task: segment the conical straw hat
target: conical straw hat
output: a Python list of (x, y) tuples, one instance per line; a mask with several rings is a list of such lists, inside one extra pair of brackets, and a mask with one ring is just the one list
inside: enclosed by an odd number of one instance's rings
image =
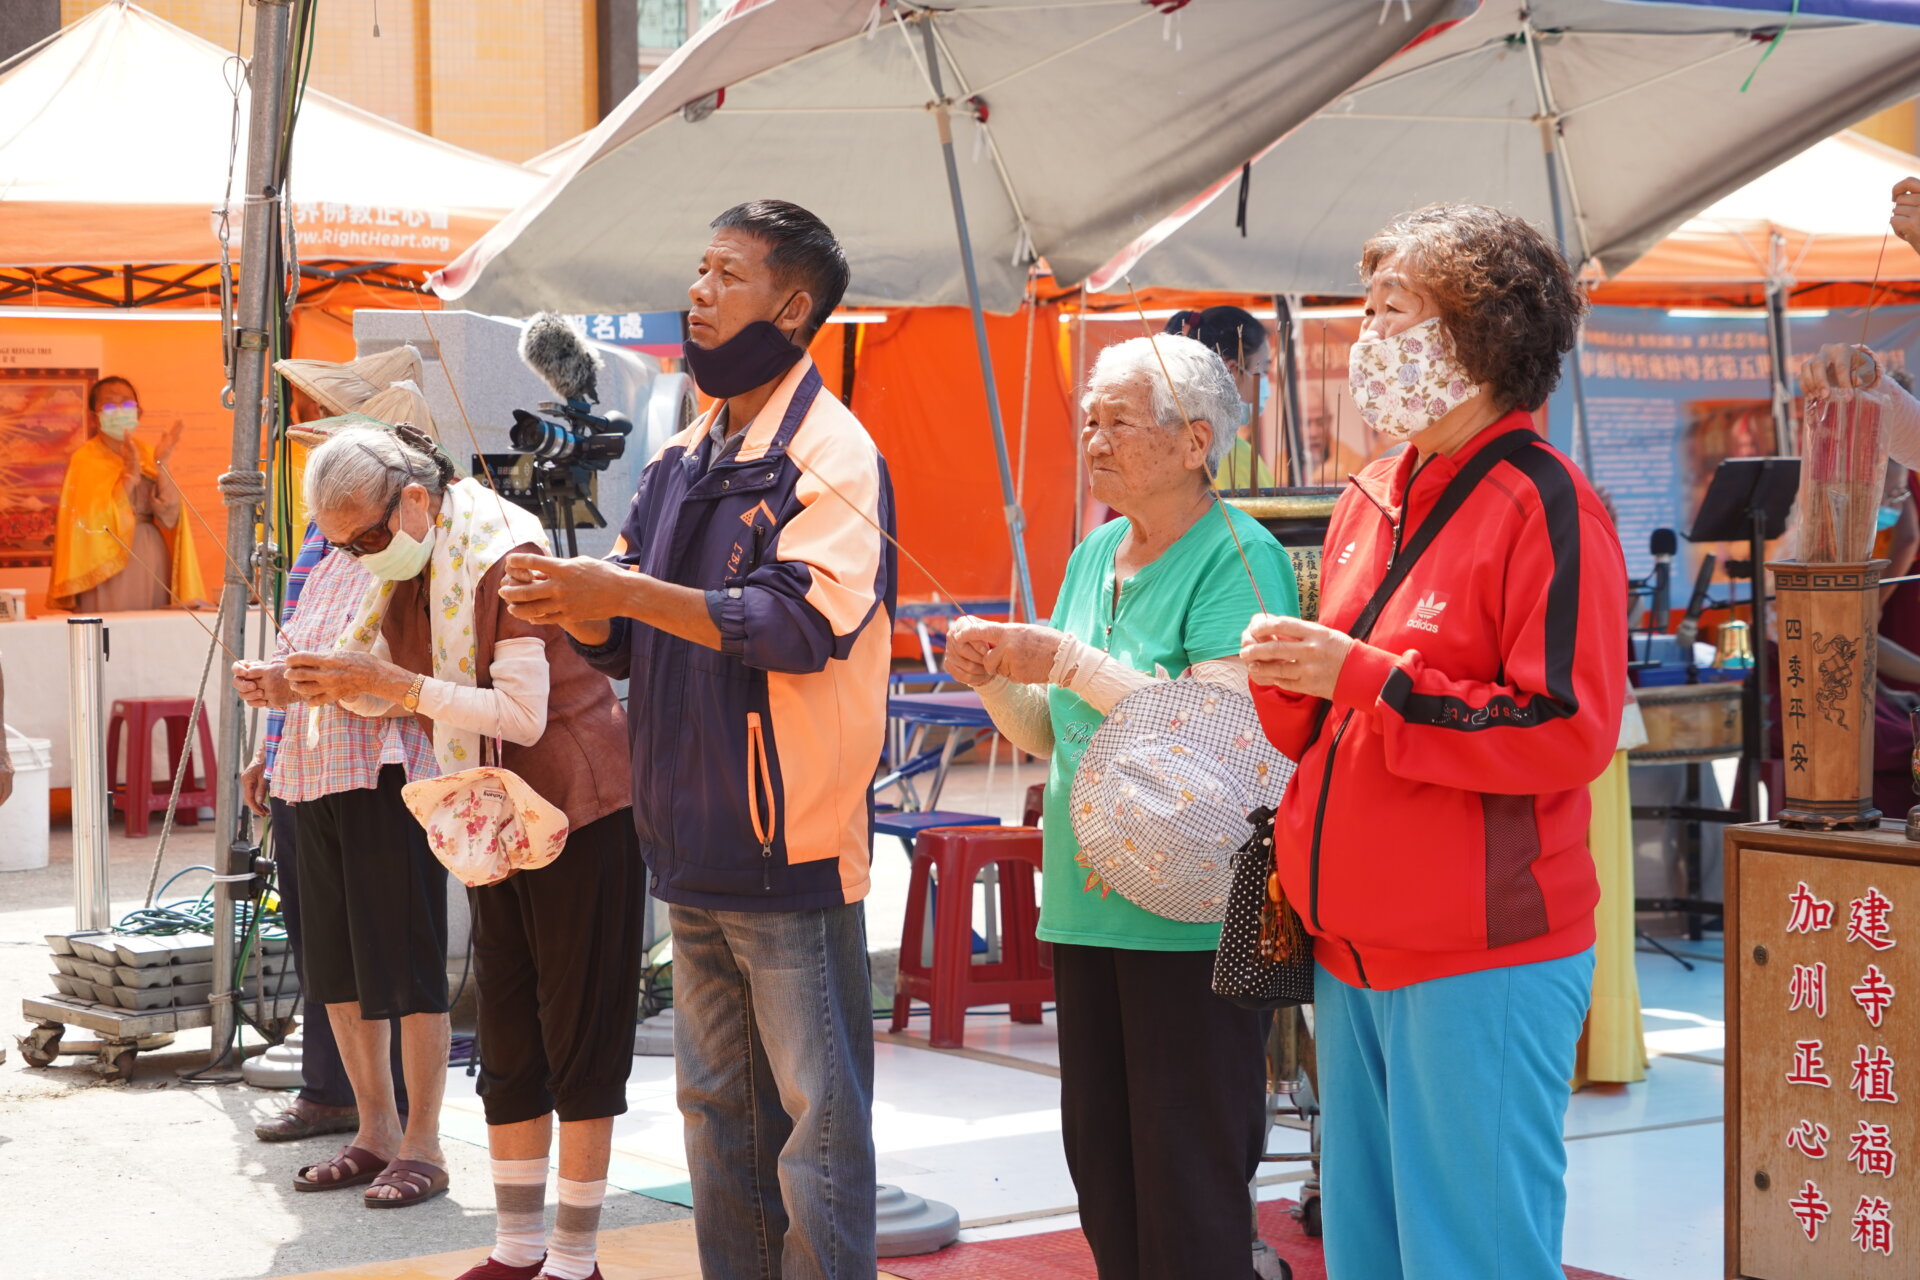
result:
[(333, 414), (356, 412), (369, 399), (395, 382), (409, 379), (417, 384), (423, 377), (423, 363), (418, 351), (410, 345), (402, 345), (345, 363), (304, 359), (288, 359), (275, 362), (275, 370)]
[(355, 412), (391, 426), (409, 424), (425, 433), (438, 444), (440, 439), (425, 398), (412, 381), (401, 381), (384, 389), (358, 406)]
[(288, 431), (289, 438), (299, 443), (312, 447), (323, 443), (335, 432), (345, 427), (362, 426), (385, 429), (390, 425), (380, 419), (354, 412), (329, 417), (291, 425)]

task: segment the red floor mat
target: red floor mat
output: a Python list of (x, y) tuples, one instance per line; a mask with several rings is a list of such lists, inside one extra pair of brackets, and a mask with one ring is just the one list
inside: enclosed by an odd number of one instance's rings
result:
[[(904, 1280), (1098, 1280), (1083, 1234), (1076, 1229), (984, 1242), (957, 1244), (935, 1254), (881, 1260), (883, 1270)], [(1260, 1203), (1260, 1232), (1290, 1264), (1295, 1280), (1327, 1280), (1320, 1241), (1306, 1237), (1288, 1211), (1291, 1201), (1275, 1200)], [(1618, 1280), (1601, 1274), (1567, 1266), (1568, 1280)]]

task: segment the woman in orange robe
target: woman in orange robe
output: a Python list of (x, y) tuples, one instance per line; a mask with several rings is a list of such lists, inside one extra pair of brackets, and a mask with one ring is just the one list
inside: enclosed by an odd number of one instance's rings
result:
[(151, 609), (204, 602), (204, 589), (188, 525), (181, 519), (182, 497), (165, 465), (184, 430), (178, 419), (156, 444), (137, 436), (140, 409), (137, 392), (125, 378), (108, 377), (96, 382), (89, 395), (89, 436), (72, 457), (60, 496), (49, 601), (54, 608), (101, 613)]

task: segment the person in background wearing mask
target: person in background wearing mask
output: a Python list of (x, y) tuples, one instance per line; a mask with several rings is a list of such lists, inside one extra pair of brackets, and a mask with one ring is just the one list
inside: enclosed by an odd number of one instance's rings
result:
[(599, 670), (630, 681), (633, 811), (657, 899), (669, 904), (674, 960), (677, 1089), (685, 1128), (701, 1274), (711, 1280), (871, 1280), (876, 1271), (872, 1008), (863, 904), (869, 885), (871, 782), (883, 745), (895, 591), (892, 490), (885, 462), (857, 418), (828, 391), (804, 348), (844, 295), (850, 273), (841, 248), (820, 218), (789, 202), (760, 199), (721, 213), (691, 286), (685, 361), (700, 390), (720, 403), (663, 448), (645, 470), (612, 561), (515, 555), (508, 565), (518, 584), (501, 589), (519, 619), (562, 626)]
[[(456, 479), (452, 461), (417, 429), (354, 426), (337, 430), (309, 456), (305, 481), (310, 516), (337, 551), (321, 566), (349, 556), (379, 580), (336, 646), (293, 653), (284, 660), (291, 694), (307, 703), (341, 703), (322, 715), (419, 716), (431, 722), (433, 751), (443, 776), (489, 764), (513, 774), (544, 806), (526, 805), (535, 822), (557, 809), (567, 824), (563, 851), (552, 862), (470, 889), (481, 1081), (498, 1210), (494, 1251), (463, 1280), (587, 1280), (601, 1275), (595, 1258), (614, 1118), (625, 1111), (638, 1007), (645, 882), (626, 792), (625, 717), (608, 682), (589, 667), (557, 629), (529, 625), (509, 614), (500, 594), (509, 552), (540, 552), (548, 543), (537, 518), (473, 479)], [(399, 1161), (383, 1176), (411, 1202), (445, 1187), (446, 1172), (426, 1161)], [(543, 1203), (558, 1114), (559, 1208), (550, 1238), (544, 1228)]]
[(1199, 311), (1183, 310), (1168, 319), (1165, 331), (1194, 339), (1213, 350), (1225, 362), (1240, 399), (1240, 421), (1235, 425), (1233, 442), (1218, 463), (1211, 483), (1215, 490), (1239, 490), (1273, 487), (1276, 483), (1269, 467), (1254, 449), (1256, 420), (1265, 399), (1266, 330), (1251, 314), (1238, 306), (1222, 305)]
[(1574, 342), (1585, 303), (1563, 255), (1530, 223), (1481, 205), (1441, 205), (1398, 217), (1363, 247), (1366, 319), (1350, 357), (1352, 394), (1368, 424), (1411, 447), (1367, 466), (1338, 502), (1325, 543), (1319, 622), (1260, 616), (1248, 629), (1242, 651), (1268, 738), (1299, 765), (1276, 818), (1277, 880), (1316, 942), (1316, 1033), (1323, 1107), (1324, 1238), (1329, 1275), (1362, 1279), (1558, 1280), (1565, 1206), (1563, 1120), (1593, 973), (1598, 882), (1588, 844), (1590, 785), (1607, 767), (1619, 739), (1626, 674), (1625, 558), (1601, 500), (1575, 466), (1532, 431), (1531, 411), (1545, 401)]
[(70, 460), (59, 501), (49, 598), (51, 607), (89, 613), (124, 612), (204, 603), (205, 592), (188, 522), (182, 520), (182, 498), (166, 466), (183, 433), (184, 423), (177, 418), (157, 445), (138, 435), (140, 407), (136, 390), (124, 377), (104, 377), (89, 391), (89, 435)]

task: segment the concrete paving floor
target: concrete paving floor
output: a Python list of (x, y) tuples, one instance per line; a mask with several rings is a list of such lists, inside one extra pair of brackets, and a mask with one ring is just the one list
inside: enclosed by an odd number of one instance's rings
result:
[[(281, 1109), (287, 1095), (243, 1085), (185, 1085), (178, 1074), (204, 1066), (210, 1041), (206, 1031), (184, 1032), (171, 1047), (140, 1056), (128, 1083), (103, 1084), (85, 1059), (64, 1057), (44, 1071), (26, 1068), (13, 1038), (27, 1029), (18, 1002), (50, 991), (48, 954), (42, 935), (72, 928), (70, 832), (55, 828), (48, 869), (0, 874), (0, 1039), (8, 1053), (0, 1069), (0, 1275), (12, 1280), (98, 1275), (124, 1280), (227, 1280), (295, 1274), (481, 1246), (492, 1242), (493, 1198), (485, 1149), (450, 1139), (445, 1145), (452, 1185), (449, 1194), (408, 1210), (376, 1211), (363, 1208), (358, 1191), (298, 1194), (290, 1182), (296, 1168), (329, 1155), (344, 1139), (332, 1136), (288, 1144), (261, 1144), (251, 1132), (256, 1121)], [(158, 832), (137, 841), (113, 833), (111, 881), (115, 919), (142, 901)], [(686, 1217), (686, 1208), (613, 1191), (602, 1215), (608, 1229)], [(213, 840), (206, 827), (175, 832), (161, 875), (208, 860)], [(183, 880), (176, 890), (197, 893), (202, 884)]]

